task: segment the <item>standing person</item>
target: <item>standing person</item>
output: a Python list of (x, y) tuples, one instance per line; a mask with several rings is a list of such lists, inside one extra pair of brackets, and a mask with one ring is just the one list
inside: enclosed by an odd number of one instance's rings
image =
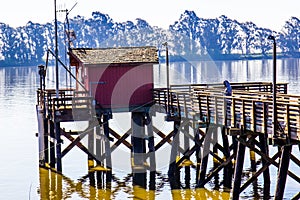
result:
[(232, 88), (228, 80), (225, 80), (223, 83), (225, 87), (225, 88), (224, 92), (225, 96), (232, 96)]
[[(232, 127), (231, 126), (231, 99), (227, 98), (224, 99), (225, 117), (225, 126), (228, 128)], [(225, 80), (223, 83), (225, 87), (224, 94), (226, 96), (232, 96), (232, 88), (228, 80)]]

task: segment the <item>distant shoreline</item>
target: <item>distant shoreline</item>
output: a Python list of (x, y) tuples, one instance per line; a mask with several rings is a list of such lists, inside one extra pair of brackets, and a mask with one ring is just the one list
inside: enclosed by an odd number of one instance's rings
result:
[[(228, 61), (233, 60), (231, 61), (238, 60), (258, 60), (269, 59), (273, 59), (273, 55), (271, 54), (266, 55), (260, 54), (243, 55), (239, 54), (230, 54), (226, 55), (220, 55), (216, 56), (204, 55), (205, 56), (197, 55), (189, 55), (185, 56), (177, 55), (170, 55), (169, 58), (169, 62), (175, 62), (194, 61), (207, 61), (211, 60), (218, 61)], [(300, 53), (296, 53), (293, 55), (286, 55), (278, 53), (277, 56), (276, 54), (277, 59), (294, 58), (300, 58)], [(160, 62), (165, 62), (165, 56), (160, 56), (159, 58)]]
[[(227, 61), (248, 60), (256, 60), (273, 59), (273, 55), (271, 54), (266, 55), (260, 54), (243, 55), (239, 54), (230, 54), (226, 55), (220, 55), (216, 56), (206, 55), (200, 56), (202, 55), (183, 55), (185, 56), (179, 55), (170, 55), (169, 58), (169, 62), (177, 62), (198, 61)], [(39, 61), (28, 63), (7, 63), (4, 61), (0, 61), (0, 67), (20, 67), (29, 66), (27, 67), (34, 66), (43, 65), (46, 63), (44, 62), (39, 62)], [(278, 53), (277, 56), (276, 54), (277, 59), (300, 58), (300, 53), (296, 53), (293, 55), (287, 55)], [(159, 56), (159, 62), (161, 63), (165, 63), (165, 56)], [(49, 66), (54, 65), (54, 61), (47, 64), (51, 65)]]

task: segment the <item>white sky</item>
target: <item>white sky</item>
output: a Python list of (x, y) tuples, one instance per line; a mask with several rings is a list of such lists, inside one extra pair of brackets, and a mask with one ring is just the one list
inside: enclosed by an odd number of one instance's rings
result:
[[(199, 18), (215, 18), (221, 15), (225, 15), (231, 19), (235, 19), (240, 22), (253, 21), (258, 27), (269, 28), (276, 31), (280, 31), (286, 20), (293, 16), (300, 19), (300, 0), (249, 0), (245, 1), (241, 0), (152, 0), (148, 1), (138, 0), (57, 0), (57, 9), (71, 9), (76, 2), (78, 3), (69, 15), (70, 18), (79, 15), (90, 18), (93, 11), (99, 11), (110, 16), (116, 22), (123, 22), (128, 20), (132, 21), (137, 18), (141, 18), (145, 20), (152, 26), (157, 26), (166, 28), (175, 22), (185, 10), (194, 10)], [(0, 7), (0, 22), (6, 23), (13, 27), (24, 26), (29, 21), (36, 23), (41, 23), (52, 22), (54, 18), (54, 0), (1, 0)], [(64, 19), (63, 14), (57, 16), (62, 20)]]

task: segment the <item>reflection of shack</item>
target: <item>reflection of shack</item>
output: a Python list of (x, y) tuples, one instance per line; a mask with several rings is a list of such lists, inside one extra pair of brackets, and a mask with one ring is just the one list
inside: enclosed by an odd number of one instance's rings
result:
[[(154, 47), (124, 47), (120, 48), (82, 48), (72, 49), (70, 52), (70, 62), (72, 66), (76, 66), (76, 73), (77, 79), (84, 83), (85, 86), (90, 93), (95, 99), (97, 104), (101, 106), (104, 110), (113, 110), (113, 112), (127, 111), (131, 111), (135, 109), (149, 105), (153, 102), (153, 97), (152, 93), (153, 85), (153, 65), (158, 63), (157, 49)], [(81, 90), (80, 89), (77, 85), (77, 90)]]

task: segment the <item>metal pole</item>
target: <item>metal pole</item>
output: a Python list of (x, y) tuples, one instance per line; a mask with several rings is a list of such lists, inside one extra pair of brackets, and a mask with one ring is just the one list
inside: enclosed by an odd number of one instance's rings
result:
[[(60, 122), (55, 122), (54, 127), (55, 125), (55, 131), (56, 147), (56, 168), (58, 172), (62, 172), (62, 166), (61, 157), (62, 159), (61, 153), (61, 149), (60, 126)], [(58, 100), (59, 96), (59, 82), (58, 63), (58, 42), (57, 23), (57, 15), (56, 4), (56, 0), (54, 0), (54, 4), (55, 10), (54, 8), (55, 14), (55, 60), (56, 78), (56, 97)]]
[(167, 80), (167, 112), (168, 116), (170, 114), (170, 110), (169, 105), (170, 101), (169, 97), (170, 99), (170, 90), (169, 75), (169, 62), (168, 47), (168, 43), (166, 42), (162, 44), (166, 47), (166, 68), (167, 78), (166, 76)]
[(270, 35), (269, 37), (268, 35), (268, 39), (273, 41), (273, 137), (277, 137), (278, 136), (276, 131), (278, 130), (277, 117), (277, 111), (276, 94), (276, 41), (274, 36)]
[(54, 4), (55, 18), (55, 62), (56, 78), (56, 98), (60, 97), (59, 96), (59, 82), (58, 65), (58, 37), (57, 28), (58, 30), (57, 25), (57, 15), (56, 4), (56, 0), (54, 0)]

